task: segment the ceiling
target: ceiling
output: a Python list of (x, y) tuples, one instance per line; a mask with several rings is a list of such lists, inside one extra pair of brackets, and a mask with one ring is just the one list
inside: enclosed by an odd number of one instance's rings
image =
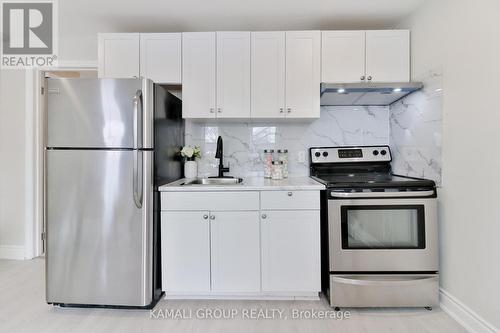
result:
[[(61, 52), (66, 55), (76, 52), (83, 47), (90, 47), (90, 43), (95, 44), (97, 32), (159, 32), (237, 30), (283, 30), (306, 29), (357, 29), (390, 28), (413, 11), (426, 0), (219, 0), (65, 0), (58, 1), (60, 22), (59, 31)], [(94, 47), (87, 52), (96, 52)], [(78, 57), (72, 54), (71, 58)]]
[(235, 29), (242, 30), (293, 29), (348, 28), (359, 27), (368, 25), (382, 26), (396, 22), (406, 16), (418, 7), (425, 0), (244, 0), (162, 0), (84, 0), (65, 0), (59, 1), (61, 14), (71, 16), (76, 15), (80, 18), (86, 18), (93, 21), (105, 21), (117, 28), (156, 30), (161, 29), (178, 30), (182, 31)]

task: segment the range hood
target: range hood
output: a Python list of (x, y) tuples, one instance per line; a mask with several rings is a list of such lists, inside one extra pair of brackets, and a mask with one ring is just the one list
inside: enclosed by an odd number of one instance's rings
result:
[(422, 89), (423, 85), (421, 82), (411, 82), (399, 83), (347, 83), (345, 84), (321, 83), (321, 106), (385, 106), (390, 105), (404, 97), (418, 90)]

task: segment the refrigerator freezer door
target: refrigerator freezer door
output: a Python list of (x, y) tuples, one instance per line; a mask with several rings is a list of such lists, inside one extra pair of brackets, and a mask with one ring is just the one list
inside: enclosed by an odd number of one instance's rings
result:
[(48, 79), (47, 118), (47, 147), (64, 148), (153, 148), (152, 134), (153, 118), (153, 84), (150, 80), (136, 79)]
[[(63, 304), (126, 306), (148, 306), (152, 301), (152, 273), (153, 226), (152, 213), (152, 151), (89, 150), (47, 150), (46, 155), (47, 166), (46, 185), (47, 253), (46, 263), (47, 303)], [(138, 208), (134, 198), (134, 169), (140, 174), (142, 187), (141, 208)], [(139, 167), (134, 167), (134, 154), (138, 155)]]

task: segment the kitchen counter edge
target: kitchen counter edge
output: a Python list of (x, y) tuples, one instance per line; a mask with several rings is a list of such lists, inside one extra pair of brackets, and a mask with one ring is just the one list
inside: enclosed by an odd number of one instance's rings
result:
[(159, 185), (158, 191), (163, 192), (190, 192), (235, 191), (263, 191), (267, 190), (271, 191), (276, 190), (321, 190), (326, 189), (324, 185), (307, 176), (301, 177), (292, 177), (282, 180), (274, 180), (256, 177), (243, 178), (243, 183), (234, 185), (181, 185), (189, 180), (185, 178), (160, 186)]

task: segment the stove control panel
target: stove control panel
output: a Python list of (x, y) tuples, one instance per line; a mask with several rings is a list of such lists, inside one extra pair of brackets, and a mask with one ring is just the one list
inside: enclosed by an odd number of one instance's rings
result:
[(362, 146), (358, 147), (334, 147), (312, 148), (310, 150), (311, 163), (342, 163), (365, 162), (390, 162), (392, 159), (389, 146)]

